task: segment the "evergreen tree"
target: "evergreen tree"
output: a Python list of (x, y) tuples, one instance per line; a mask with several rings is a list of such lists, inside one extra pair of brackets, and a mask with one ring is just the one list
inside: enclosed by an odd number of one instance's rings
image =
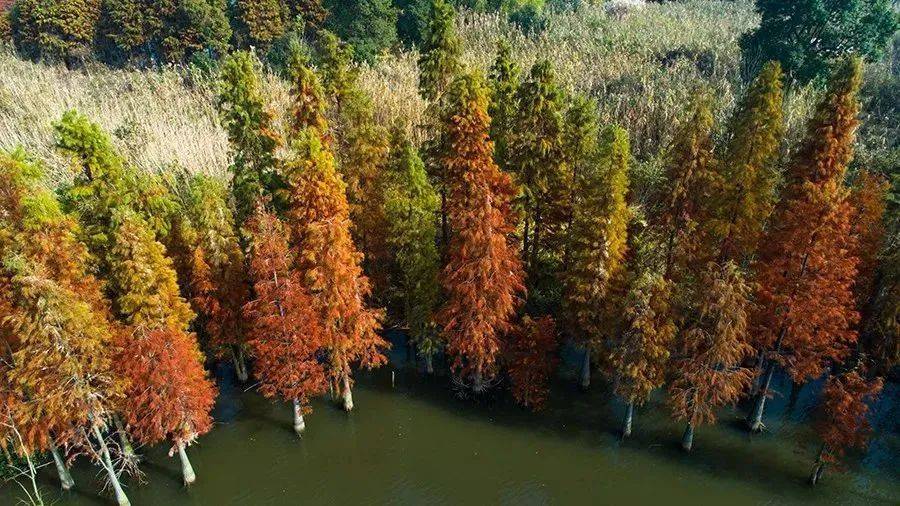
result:
[(590, 357), (609, 336), (609, 331), (615, 316), (612, 302), (616, 294), (612, 285), (624, 277), (627, 230), (630, 213), (626, 201), (628, 189), (628, 168), (630, 153), (627, 133), (619, 127), (609, 127), (602, 134), (598, 151), (575, 175), (573, 190), (573, 212), (568, 237), (568, 258), (563, 276), (564, 291), (563, 310), (575, 341), (585, 348), (585, 359), (582, 369), (582, 387), (587, 388), (590, 380)]
[(723, 260), (729, 259), (740, 262), (750, 257), (754, 253), (764, 226), (775, 204), (776, 162), (784, 128), (782, 116), (783, 100), (780, 65), (776, 62), (769, 62), (762, 70), (741, 100), (730, 122), (727, 141), (721, 163), (722, 167), (720, 185), (714, 196), (715, 213), (710, 224), (713, 229), (710, 233), (719, 246), (718, 256)]
[(309, 127), (299, 133), (294, 142), (294, 155), (285, 167), (289, 185), (289, 209), (287, 214), (294, 254), (306, 288), (313, 297), (313, 304), (324, 333), (328, 358), (329, 375), (333, 390), (342, 392), (344, 409), (349, 411), (353, 409), (351, 365), (358, 362), (362, 367), (371, 368), (382, 365), (387, 359), (381, 352), (390, 345), (378, 335), (383, 311), (367, 307), (366, 300), (370, 293), (369, 283), (361, 268), (362, 255), (358, 253), (351, 238), (349, 212), (344, 185), (334, 166), (334, 157), (322, 139), (322, 134), (316, 127)]
[(427, 28), (430, 9), (430, 0), (395, 0), (394, 4), (398, 9), (397, 31), (398, 38), (406, 48), (410, 48), (414, 46), (420, 47), (424, 38)]
[(282, 0), (286, 8), (289, 19), (302, 19), (312, 34), (323, 28), (330, 13), (321, 0)]
[(438, 304), (439, 292), (438, 278), (440, 261), (436, 245), (437, 230), (436, 217), (440, 207), (440, 198), (428, 180), (424, 165), (412, 143), (399, 132), (394, 135), (391, 160), (385, 179), (385, 220), (389, 224), (388, 243), (392, 252), (399, 284), (399, 291), (403, 301), (403, 318), (409, 330), (410, 338), (425, 361), (428, 373), (433, 371), (433, 356), (443, 347), (434, 320), (434, 312)]
[(855, 241), (850, 228), (851, 210), (843, 183), (845, 171), (852, 154), (858, 107), (856, 96), (860, 84), (861, 66), (859, 60), (848, 60), (836, 73), (823, 100), (809, 123), (806, 136), (790, 163), (787, 176), (788, 183), (764, 239), (757, 273), (758, 309), (753, 322), (757, 348), (763, 352), (767, 363), (755, 407), (749, 420), (752, 431), (761, 429), (763, 411), (775, 366), (781, 364), (796, 383), (820, 376), (830, 362), (842, 360), (857, 337), (852, 327), (858, 318), (853, 299), (852, 286), (858, 263), (854, 255)]
[(448, 88), (460, 70), (461, 42), (455, 31), (455, 13), (453, 7), (445, 0), (432, 0), (429, 19), (424, 38), (421, 45), (419, 63), (419, 84), (420, 92), (426, 100), (433, 102), (438, 100)]
[(439, 161), (446, 176), (447, 198), (447, 213), (454, 232), (449, 248), (449, 258), (441, 280), (448, 299), (439, 313), (438, 319), (448, 340), (448, 352), (453, 358), (453, 367), (461, 381), (468, 381), (476, 393), (483, 391), (487, 381), (495, 377), (502, 336), (512, 329), (512, 320), (524, 288), (522, 267), (513, 235), (516, 219), (512, 204), (515, 189), (509, 175), (501, 172), (493, 160), (493, 144), (489, 138), (490, 118), (487, 114), (488, 99), (486, 86), (478, 76), (466, 75), (454, 82), (442, 115), (442, 145), (450, 148), (440, 153)]
[(243, 47), (253, 46), (263, 52), (267, 51), (277, 39), (285, 33), (289, 20), (285, 19), (287, 12), (281, 0), (236, 0), (233, 5), (234, 17), (238, 29), (237, 33)]
[(392, 47), (397, 43), (397, 21), (398, 11), (391, 0), (331, 0), (329, 10), (333, 13), (329, 21), (335, 32), (350, 44), (356, 57), (362, 61), (373, 63), (383, 51)]
[(131, 58), (139, 55), (156, 62), (180, 63), (186, 61), (196, 53), (205, 52), (212, 56), (224, 55), (228, 50), (232, 33), (226, 12), (226, 0), (103, 0), (103, 34), (124, 57)]
[(313, 299), (304, 288), (290, 251), (284, 226), (277, 217), (259, 208), (248, 224), (253, 239), (250, 267), (255, 296), (243, 309), (247, 318), (251, 345), (257, 358), (256, 374), (260, 382), (260, 392), (267, 397), (278, 397), (293, 402), (294, 430), (300, 436), (305, 429), (303, 415), (312, 412), (309, 403), (311, 397), (325, 392), (326, 378), (324, 367), (317, 358), (317, 354), (325, 344), (325, 335), (313, 310)]
[(236, 211), (235, 220), (241, 227), (252, 212), (257, 201), (262, 195), (270, 195), (278, 188), (277, 165), (275, 152), (280, 143), (273, 125), (273, 117), (266, 107), (259, 76), (259, 65), (253, 54), (246, 52), (236, 52), (229, 56), (222, 65), (218, 102), (224, 127), (227, 132), (233, 160), (230, 170), (232, 175), (231, 190), (235, 203)]

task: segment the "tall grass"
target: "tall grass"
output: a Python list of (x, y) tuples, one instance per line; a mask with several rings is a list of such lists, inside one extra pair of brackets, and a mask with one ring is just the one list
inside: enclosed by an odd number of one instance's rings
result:
[[(463, 40), (465, 66), (486, 71), (495, 57), (496, 43), (502, 36), (512, 43), (514, 55), (525, 73), (537, 59), (550, 59), (561, 82), (568, 91), (588, 94), (597, 100), (601, 121), (621, 125), (630, 132), (635, 156), (651, 165), (657, 153), (667, 145), (697, 87), (708, 88), (717, 101), (719, 119), (725, 119), (741, 90), (741, 58), (737, 40), (758, 22), (750, 1), (689, 0), (613, 10), (585, 5), (576, 10), (548, 15), (546, 29), (539, 34), (526, 34), (498, 14), (461, 11), (456, 25)], [(0, 148), (9, 149), (21, 145), (47, 162), (54, 181), (67, 178), (66, 162), (54, 152), (52, 124), (68, 109), (77, 108), (112, 133), (117, 146), (140, 168), (155, 171), (176, 164), (193, 171), (224, 175), (229, 162), (227, 139), (216, 114), (215, 81), (187, 68), (166, 68), (158, 71), (114, 70), (94, 65), (77, 71), (23, 61), (8, 50), (0, 50)], [(360, 68), (360, 84), (372, 96), (377, 119), (385, 125), (399, 124), (421, 141), (427, 104), (418, 96), (418, 53), (414, 50), (384, 57), (374, 66)], [(799, 133), (815, 94), (803, 90), (790, 96), (787, 114), (789, 131)], [(265, 81), (272, 109), (281, 118), (288, 102), (288, 85), (270, 74)]]
[(211, 83), (200, 79), (191, 79), (184, 71), (166, 70), (158, 72), (115, 70), (97, 66), (71, 72), (60, 66), (49, 66), (21, 60), (7, 48), (0, 52), (0, 148), (11, 149), (20, 145), (47, 162), (52, 180), (57, 182), (68, 178), (66, 163), (54, 150), (53, 122), (58, 121), (66, 110), (75, 108), (87, 115), (112, 134), (117, 147), (142, 169), (157, 170), (176, 163), (196, 171), (220, 173), (228, 166), (227, 139), (219, 124)]

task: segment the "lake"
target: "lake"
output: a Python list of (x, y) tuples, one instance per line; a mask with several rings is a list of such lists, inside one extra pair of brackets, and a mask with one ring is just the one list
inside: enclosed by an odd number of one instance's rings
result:
[[(717, 426), (698, 428), (691, 455), (679, 450), (682, 426), (671, 421), (659, 399), (636, 411), (633, 437), (622, 443), (617, 433), (624, 407), (609, 398), (608, 387), (596, 376), (591, 390), (582, 393), (574, 384), (574, 367), (579, 361), (576, 350), (563, 353), (568, 368), (556, 379), (547, 410), (536, 414), (515, 406), (502, 390), (482, 399), (459, 399), (445, 377), (428, 377), (408, 364), (404, 347), (397, 342), (390, 365), (371, 373), (358, 373), (354, 395), (356, 409), (348, 415), (326, 399), (315, 401), (302, 441), (293, 434), (290, 405), (273, 403), (235, 383), (232, 372), (223, 365), (215, 371), (221, 392), (215, 411), (216, 427), (188, 451), (199, 480), (189, 490), (182, 487), (179, 459), (167, 457), (168, 446), (142, 450), (145, 485), (126, 478), (127, 492), (133, 505), (168, 505), (389, 504), (393, 505), (540, 504), (653, 504), (679, 505), (840, 504), (900, 504), (900, 438), (898, 434), (897, 384), (889, 384), (874, 413), (875, 437), (865, 455), (853, 455), (845, 472), (828, 469), (820, 486), (812, 489), (805, 484), (817, 448), (805, 422), (814, 398), (815, 385), (805, 388), (791, 409), (787, 398), (790, 388), (782, 378), (776, 386), (783, 395), (774, 399), (765, 415), (769, 432), (751, 437), (741, 424), (742, 409), (724, 411)], [(51, 466), (44, 469), (41, 481), (46, 500), (64, 505), (112, 504), (99, 493), (99, 469), (82, 463), (75, 466), (76, 490), (60, 494)], [(0, 494), (0, 502), (13, 505), (17, 490), (8, 483)]]

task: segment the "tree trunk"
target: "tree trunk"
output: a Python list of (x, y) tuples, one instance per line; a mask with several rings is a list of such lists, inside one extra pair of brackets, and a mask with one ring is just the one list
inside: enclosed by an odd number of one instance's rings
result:
[(485, 389), (482, 371), (480, 363), (476, 368), (475, 372), (473, 376), (473, 391), (476, 395), (482, 393)]
[(757, 396), (757, 399), (752, 413), (748, 421), (751, 432), (760, 432), (764, 426), (762, 420), (766, 400), (772, 379), (775, 364), (774, 361), (770, 361), (765, 374), (765, 379)]
[(0, 445), (0, 449), (2, 449), (5, 458), (7, 462), (10, 466), (14, 466), (14, 462), (10, 453), (8, 449), (5, 445)]
[(176, 444), (182, 467), (184, 486), (191, 486), (196, 480), (196, 476), (185, 450), (184, 442), (179, 442)]
[(105, 440), (98, 427), (94, 425), (93, 432), (95, 437), (99, 442), (101, 449), (101, 454), (103, 465), (107, 472), (111, 484), (114, 490), (116, 499), (118, 506), (130, 506), (130, 502), (121, 486), (117, 475), (107, 446)]
[(429, 353), (429, 354), (425, 355), (424, 360), (425, 358), (426, 371), (429, 375), (434, 374), (433, 359), (433, 354)]
[(50, 448), (57, 471), (60, 479), (61, 487), (64, 490), (69, 490), (74, 487), (75, 483), (57, 447), (51, 437), (50, 444)]
[(246, 383), (249, 378), (248, 369), (246, 363), (246, 359), (242, 349), (238, 346), (235, 346), (232, 350), (232, 358), (238, 380), (242, 383)]
[(692, 449), (693, 440), (694, 432), (694, 428), (690, 421), (687, 425), (682, 438), (682, 448), (689, 453)]
[(349, 373), (345, 373), (342, 380), (343, 384), (343, 406), (344, 410), (348, 412), (352, 411), (354, 406), (350, 382), (350, 378)]
[(586, 344), (584, 352), (582, 365), (581, 370), (581, 376), (580, 385), (583, 390), (587, 390), (590, 386), (591, 378), (591, 356), (589, 347)]
[(446, 188), (441, 188), (441, 223), (442, 245), (442, 251), (441, 258), (444, 259), (449, 246), (449, 228), (447, 210), (447, 201)]
[(796, 406), (805, 383), (799, 383), (793, 380), (788, 404), (788, 409), (792, 411)]
[(295, 433), (299, 436), (302, 436), (302, 434), (305, 430), (305, 422), (303, 418), (302, 411), (300, 403), (298, 399), (293, 399), (294, 428)]
[(626, 406), (626, 413), (623, 427), (622, 434), (623, 439), (630, 437), (632, 430), (632, 426), (634, 407), (634, 402), (628, 402)]
[(824, 472), (825, 464), (824, 459), (824, 455), (826, 451), (826, 445), (823, 444), (818, 455), (809, 478), (809, 482), (811, 486), (815, 486), (819, 481), (821, 477)]
[(128, 459), (137, 460), (137, 457), (126, 431), (118, 415), (113, 415), (113, 420), (122, 448), (123, 455)]

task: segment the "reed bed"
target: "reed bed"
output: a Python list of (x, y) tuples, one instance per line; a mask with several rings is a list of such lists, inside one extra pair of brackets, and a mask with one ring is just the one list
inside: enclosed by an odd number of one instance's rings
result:
[[(602, 5), (584, 5), (575, 10), (550, 14), (542, 33), (524, 33), (498, 13), (459, 12), (457, 24), (463, 43), (463, 63), (467, 68), (487, 71), (495, 57), (496, 44), (502, 37), (510, 41), (524, 74), (537, 59), (551, 60), (562, 85), (568, 91), (595, 97), (602, 122), (620, 124), (630, 132), (635, 157), (650, 164), (670, 140), (693, 94), (704, 88), (716, 99), (718, 119), (725, 119), (741, 92), (741, 57), (737, 42), (740, 36), (759, 22), (750, 1), (693, 0), (658, 4), (630, 3), (623, 8), (609, 9)], [(228, 144), (216, 111), (215, 78), (189, 68), (171, 67), (155, 70), (123, 70), (91, 65), (77, 71), (21, 60), (9, 48), (0, 50), (0, 149), (11, 149), (21, 145), (47, 162), (53, 182), (68, 178), (66, 163), (53, 149), (53, 124), (65, 110), (75, 108), (91, 117), (112, 134), (117, 147), (138, 167), (153, 171), (176, 165), (195, 171), (225, 175), (229, 160)], [(384, 125), (398, 125), (422, 141), (427, 104), (418, 95), (417, 51), (413, 50), (385, 56), (375, 65), (360, 68), (360, 85), (372, 96), (376, 117)], [(802, 90), (788, 98), (788, 129), (799, 133), (816, 95)], [(287, 83), (270, 74), (264, 80), (270, 103), (280, 123), (289, 100)]]

